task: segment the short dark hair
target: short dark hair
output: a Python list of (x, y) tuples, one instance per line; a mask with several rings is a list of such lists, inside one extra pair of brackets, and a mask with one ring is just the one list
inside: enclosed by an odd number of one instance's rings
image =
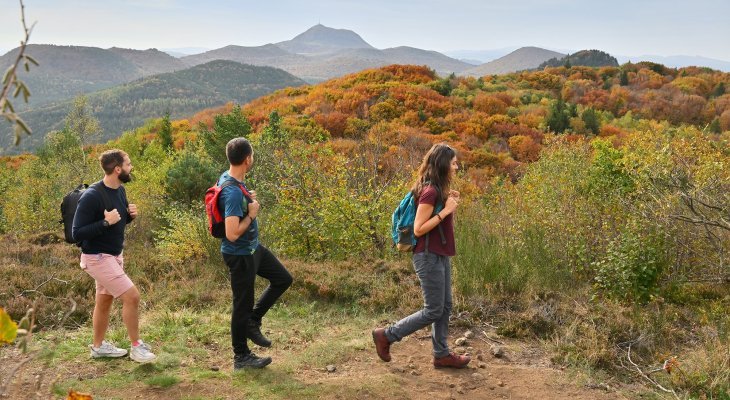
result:
[(226, 155), (228, 160), (231, 165), (237, 166), (242, 164), (248, 156), (252, 154), (253, 150), (251, 145), (247, 139), (240, 137), (232, 139), (227, 143), (226, 148)]
[(111, 149), (103, 152), (99, 158), (100, 163), (102, 168), (107, 175), (111, 174), (117, 166), (122, 166), (124, 162), (124, 157), (128, 156), (126, 152), (118, 149)]

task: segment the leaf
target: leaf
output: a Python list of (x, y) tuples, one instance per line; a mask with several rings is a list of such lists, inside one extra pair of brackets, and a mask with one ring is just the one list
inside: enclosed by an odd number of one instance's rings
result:
[(2, 80), (3, 84), (7, 84), (13, 70), (13, 66), (10, 66), (5, 72)]
[(77, 392), (73, 390), (69, 390), (68, 396), (67, 396), (66, 400), (93, 400), (93, 397), (89, 394)]
[(19, 145), (21, 138), (22, 129), (19, 124), (18, 126), (17, 123), (14, 128), (15, 137), (14, 138), (14, 144), (15, 146)]
[(0, 307), (0, 344), (11, 343), (15, 340), (17, 333), (17, 326), (3, 308)]
[(39, 63), (31, 56), (27, 54), (24, 54), (24, 57), (29, 61), (33, 63), (34, 65), (39, 66)]
[(11, 103), (11, 101), (6, 98), (7, 99), (2, 99), (4, 100), (2, 110), (3, 113), (5, 110), (5, 108), (10, 109), (8, 110), (12, 113), (14, 113), (14, 109)]
[(16, 123), (26, 134), (30, 135), (32, 132), (32, 131), (25, 122), (25, 121), (18, 117), (16, 121)]
[(30, 96), (30, 92), (25, 84), (22, 85), (23, 89), (22, 89), (24, 100), (27, 104), (28, 103), (28, 99)]

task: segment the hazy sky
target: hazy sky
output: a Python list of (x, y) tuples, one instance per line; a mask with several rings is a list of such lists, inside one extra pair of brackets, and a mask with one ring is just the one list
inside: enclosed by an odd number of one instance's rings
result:
[[(193, 47), (218, 48), (230, 44), (253, 46), (290, 39), (319, 22), (326, 26), (353, 30), (376, 48), (384, 48), (404, 45), (439, 51), (467, 50), (486, 50), (514, 46), (535, 46), (562, 50), (599, 49), (615, 55), (697, 55), (730, 61), (730, 0), (602, 0), (480, 0), (437, 1), (433, 0), (325, 0), (321, 1), (269, 0), (244, 1), (156, 0), (25, 0), (27, 21), (38, 22), (31, 37), (31, 43), (79, 45), (107, 48), (113, 46), (139, 49)], [(21, 36), (18, 0), (0, 0), (0, 51), (4, 52), (17, 46)]]

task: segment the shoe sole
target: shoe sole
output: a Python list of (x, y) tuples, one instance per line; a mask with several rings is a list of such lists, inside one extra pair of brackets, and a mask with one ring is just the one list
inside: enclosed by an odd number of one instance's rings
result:
[(434, 368), (437, 369), (445, 369), (449, 368), (456, 369), (463, 369), (467, 367), (468, 365), (467, 363), (466, 365), (460, 366), (438, 366), (434, 365)]
[(234, 367), (234, 371), (238, 371), (246, 369), (261, 369), (269, 365), (274, 360), (270, 359), (267, 359), (264, 364), (263, 364), (259, 366), (250, 365), (244, 366), (237, 368)]
[(373, 340), (374, 343), (376, 347), (376, 353), (381, 360), (385, 362), (389, 362), (392, 360), (388, 359), (387, 360), (380, 356), (380, 355), (377, 351), (377, 340), (375, 332), (375, 330), (374, 329), (371, 333)]
[(116, 355), (117, 354), (100, 355), (91, 354), (91, 358), (95, 359), (106, 358), (120, 358), (125, 356), (129, 353), (126, 352), (125, 353)]
[(252, 340), (251, 341), (258, 346), (266, 348), (270, 348), (271, 346), (271, 342), (268, 342), (268, 344), (264, 344), (256, 342)]

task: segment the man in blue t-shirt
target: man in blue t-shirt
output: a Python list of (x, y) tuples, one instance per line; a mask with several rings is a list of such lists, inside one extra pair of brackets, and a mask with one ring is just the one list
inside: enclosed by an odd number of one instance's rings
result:
[[(254, 164), (253, 150), (249, 142), (244, 138), (235, 138), (228, 142), (225, 150), (230, 165), (229, 170), (223, 173), (218, 181), (218, 185), (231, 180), (236, 184), (223, 187), (219, 199), (219, 209), (224, 211), (225, 225), (225, 235), (221, 244), (221, 252), (225, 262), (229, 269), (233, 299), (231, 326), (232, 345), (234, 354), (234, 370), (245, 368), (262, 368), (272, 362), (271, 357), (258, 357), (249, 350), (247, 339), (262, 347), (271, 347), (271, 342), (262, 334), (260, 329), (262, 318), (292, 283), (292, 278), (288, 271), (270, 251), (259, 243), (257, 218), (260, 208), (254, 191), (249, 192), (243, 181)], [(254, 287), (256, 274), (268, 280), (270, 284), (264, 291), (254, 305)]]

